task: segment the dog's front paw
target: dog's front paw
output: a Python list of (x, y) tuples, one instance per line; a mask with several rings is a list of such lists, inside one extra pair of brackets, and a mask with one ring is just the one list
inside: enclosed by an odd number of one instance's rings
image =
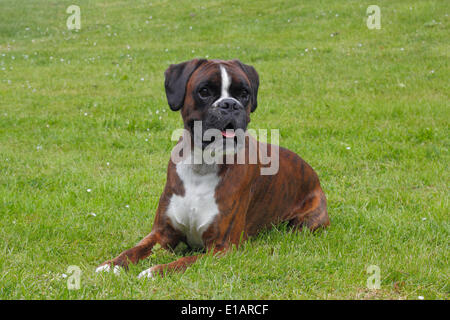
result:
[[(110, 272), (112, 268), (114, 274), (118, 274), (121, 272), (121, 268), (119, 265), (115, 265), (112, 261), (107, 261), (96, 268), (95, 272), (97, 273), (102, 272)], [(113, 265), (113, 269), (112, 267)]]
[(155, 275), (156, 275), (155, 269), (157, 266), (153, 267), (152, 267), (141, 272), (138, 276), (139, 279), (144, 278), (153, 279), (151, 280), (155, 279)]

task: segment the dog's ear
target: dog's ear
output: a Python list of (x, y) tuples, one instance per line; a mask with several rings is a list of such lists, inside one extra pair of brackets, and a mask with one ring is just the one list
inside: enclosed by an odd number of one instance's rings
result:
[(202, 64), (208, 60), (202, 59), (195, 59), (178, 64), (171, 64), (164, 74), (165, 76), (165, 89), (168, 103), (172, 111), (178, 111), (183, 105), (186, 90), (186, 86), (189, 79), (193, 72)]
[(236, 63), (237, 63), (247, 76), (250, 82), (251, 88), (251, 112), (254, 112), (257, 107), (257, 96), (259, 85), (259, 78), (258, 74), (253, 66), (248, 65), (244, 64), (238, 60), (232, 60)]

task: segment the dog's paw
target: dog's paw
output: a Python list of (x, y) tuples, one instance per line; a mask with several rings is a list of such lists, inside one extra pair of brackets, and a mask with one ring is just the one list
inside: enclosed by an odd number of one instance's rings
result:
[(155, 279), (155, 273), (154, 271), (155, 267), (151, 267), (151, 268), (145, 270), (141, 272), (138, 276), (139, 279), (144, 278), (153, 279), (151, 280)]
[[(97, 273), (104, 272), (109, 272), (111, 271), (111, 267), (110, 263), (105, 263), (107, 264), (100, 265), (100, 266), (96, 268), (95, 272)], [(121, 270), (121, 267), (117, 265), (115, 265), (112, 269), (114, 274), (120, 274)]]
[(95, 272), (97, 273), (102, 272), (109, 272), (111, 268), (109, 264), (105, 264), (103, 265), (102, 265), (96, 268)]

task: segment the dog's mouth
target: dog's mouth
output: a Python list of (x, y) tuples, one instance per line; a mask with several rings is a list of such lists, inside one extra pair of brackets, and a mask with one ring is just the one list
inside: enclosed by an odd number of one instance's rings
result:
[(193, 135), (194, 139), (194, 143), (201, 145), (203, 149), (207, 146), (211, 144), (217, 145), (219, 143), (220, 137), (222, 137), (223, 145), (222, 147), (225, 148), (225, 145), (230, 145), (231, 141), (233, 141), (232, 145), (237, 145), (238, 141), (238, 133), (235, 131), (239, 129), (237, 123), (232, 119), (230, 119), (222, 125), (214, 125), (216, 126), (206, 128), (205, 132), (210, 129), (214, 129), (218, 133), (220, 132), (221, 136), (216, 134), (210, 135), (205, 135), (203, 130), (195, 131), (195, 121), (193, 120), (188, 123), (188, 127)]
[[(231, 120), (227, 122), (226, 123), (226, 124), (216, 129), (220, 130), (221, 133), (223, 137), (228, 138), (232, 138), (236, 137), (236, 133), (237, 127), (235, 123)], [(191, 120), (188, 126), (192, 134), (193, 132), (194, 134), (194, 125), (195, 121), (193, 120)]]
[(236, 128), (235, 124), (234, 123), (230, 121), (222, 128), (221, 133), (223, 137), (228, 138), (235, 138), (236, 134), (235, 132)]

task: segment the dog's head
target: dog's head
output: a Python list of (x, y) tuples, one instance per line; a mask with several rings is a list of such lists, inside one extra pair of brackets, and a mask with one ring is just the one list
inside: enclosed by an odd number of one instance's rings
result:
[[(257, 108), (257, 95), (259, 83), (259, 78), (257, 72), (252, 66), (246, 65), (237, 60), (221, 61), (223, 60), (215, 60), (195, 59), (183, 63), (171, 65), (165, 72), (165, 88), (169, 106), (174, 111), (181, 110), (185, 128), (194, 138), (194, 126), (201, 122), (202, 134), (207, 130), (212, 129), (219, 130), (224, 138), (230, 139), (235, 137), (234, 132), (239, 129), (245, 132), (250, 121), (250, 114)], [(202, 140), (202, 147), (205, 148), (211, 141)]]

